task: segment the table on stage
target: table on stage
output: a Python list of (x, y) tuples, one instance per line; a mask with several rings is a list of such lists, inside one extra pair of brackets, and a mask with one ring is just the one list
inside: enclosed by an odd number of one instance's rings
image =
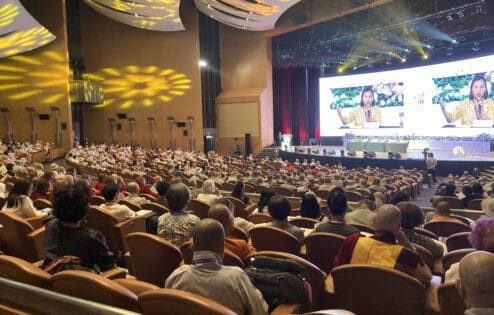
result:
[(367, 150), (365, 151), (382, 152), (393, 152), (406, 153), (408, 146), (408, 142), (347, 142), (347, 151), (362, 151)]

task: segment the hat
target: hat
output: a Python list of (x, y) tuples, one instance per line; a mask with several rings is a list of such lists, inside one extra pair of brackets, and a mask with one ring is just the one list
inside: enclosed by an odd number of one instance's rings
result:
[(481, 208), (488, 217), (494, 217), (494, 198), (486, 198), (488, 199), (484, 199), (481, 203)]

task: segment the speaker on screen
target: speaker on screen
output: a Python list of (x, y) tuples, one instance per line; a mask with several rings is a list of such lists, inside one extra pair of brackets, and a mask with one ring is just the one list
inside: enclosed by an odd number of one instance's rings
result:
[(246, 133), (245, 136), (245, 154), (247, 155), (252, 154), (251, 133)]

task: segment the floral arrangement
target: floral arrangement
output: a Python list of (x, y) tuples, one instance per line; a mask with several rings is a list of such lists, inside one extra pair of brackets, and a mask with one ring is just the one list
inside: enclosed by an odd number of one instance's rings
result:
[(455, 146), (452, 151), (455, 156), (464, 156), (465, 154), (464, 148), (460, 146)]

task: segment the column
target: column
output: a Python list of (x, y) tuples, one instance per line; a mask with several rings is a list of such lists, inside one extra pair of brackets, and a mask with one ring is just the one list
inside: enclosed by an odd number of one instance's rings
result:
[(170, 149), (175, 150), (176, 148), (175, 134), (176, 122), (174, 117), (172, 116), (167, 116), (167, 119), (169, 123), (170, 133)]
[(136, 146), (135, 131), (135, 118), (127, 118), (130, 124), (131, 134), (131, 146), (134, 147)]
[(59, 108), (57, 107), (50, 107), (50, 111), (51, 109), (54, 114), (55, 118), (56, 129), (55, 138), (55, 143), (57, 147), (61, 147), (62, 146), (61, 135), (61, 129), (59, 115)]
[(147, 119), (149, 123), (150, 130), (151, 136), (150, 146), (152, 149), (156, 148), (155, 131), (155, 118), (153, 117), (147, 117)]
[(0, 108), (0, 111), (4, 113), (5, 113), (6, 125), (6, 139), (9, 143), (12, 139), (11, 130), (10, 113), (10, 110), (7, 108)]
[(108, 118), (109, 123), (110, 122), (112, 134), (112, 144), (115, 145), (117, 144), (116, 137), (116, 120), (113, 118)]
[(188, 129), (190, 149), (190, 152), (195, 152), (195, 136), (193, 130), (193, 126), (194, 118), (193, 116), (189, 116), (187, 117), (188, 123)]
[(35, 117), (35, 109), (31, 107), (25, 107), (25, 110), (31, 113), (31, 143), (36, 143), (36, 134)]

